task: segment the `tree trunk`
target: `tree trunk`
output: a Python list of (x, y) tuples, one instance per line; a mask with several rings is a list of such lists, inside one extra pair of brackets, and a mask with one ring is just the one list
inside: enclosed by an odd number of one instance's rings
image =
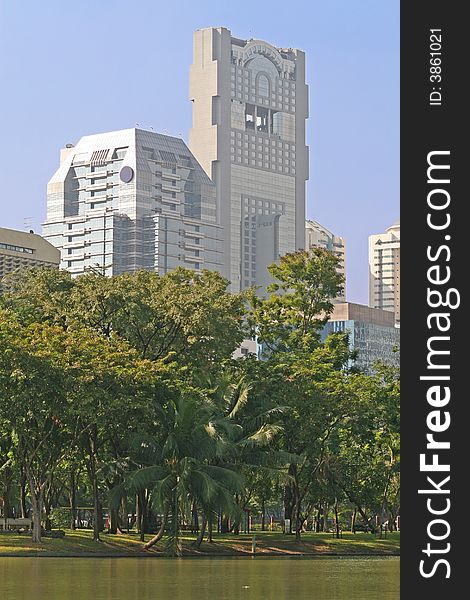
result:
[(99, 490), (97, 474), (97, 436), (96, 427), (94, 427), (89, 436), (90, 457), (89, 464), (89, 473), (92, 485), (93, 499), (93, 541), (101, 541), (100, 538), (101, 524), (100, 519), (102, 514), (99, 496)]
[(262, 503), (262, 507), (261, 505), (262, 511), (262, 517), (261, 530), (264, 531), (265, 531), (266, 527), (265, 526), (266, 520), (265, 501), (263, 497)]
[(328, 520), (329, 506), (327, 503), (323, 505), (322, 520), (321, 530), (324, 532), (328, 531), (327, 530), (328, 524)]
[(290, 484), (290, 497), (292, 505), (290, 527), (292, 533), (292, 526), (294, 526), (295, 536), (296, 543), (301, 541), (301, 533), (303, 521), (301, 517), (301, 506), (302, 500), (300, 492), (298, 477), (297, 466), (293, 463), (289, 468), (289, 474), (294, 477)]
[(383, 524), (384, 522), (385, 512), (387, 508), (387, 500), (388, 490), (391, 478), (392, 469), (393, 461), (393, 455), (392, 453), (390, 464), (388, 471), (382, 499), (381, 511), (380, 518), (380, 530), (382, 533)]
[(135, 501), (135, 514), (136, 522), (135, 520), (136, 526), (137, 531), (140, 535), (141, 531), (141, 510), (139, 494), (136, 494)]
[(228, 516), (224, 514), (221, 517), (221, 528), (220, 526), (221, 533), (228, 533), (230, 530), (230, 520)]
[[(294, 482), (290, 481), (284, 486), (284, 518), (289, 520), (289, 530), (284, 532), (289, 534), (292, 533), (292, 527), (294, 515), (294, 502), (295, 504), (293, 483)], [(290, 465), (288, 472), (290, 476), (294, 475), (295, 469), (295, 465)]]
[(167, 522), (168, 511), (166, 511), (163, 517), (161, 525), (159, 530), (156, 535), (143, 546), (143, 550), (147, 550), (157, 543), (162, 537), (164, 533)]
[(145, 520), (144, 513), (145, 515), (144, 504), (144, 492), (141, 491), (137, 496), (137, 510), (136, 508), (137, 515), (138, 529), (140, 536), (140, 541), (145, 542)]
[(110, 508), (109, 512), (108, 527), (108, 533), (111, 534), (117, 534), (118, 528), (118, 509), (113, 507), (114, 508)]
[(207, 519), (205, 515), (203, 517), (202, 524), (200, 529), (196, 540), (195, 545), (196, 548), (200, 548), (202, 542), (205, 534), (207, 523)]
[(37, 499), (33, 493), (31, 496), (33, 520), (32, 543), (41, 543), (42, 539), (41, 520), (41, 515), (42, 511), (41, 502), (38, 497)]
[(176, 476), (176, 484), (174, 489), (172, 507), (173, 511), (172, 520), (172, 534), (173, 542), (172, 547), (170, 550), (173, 556), (182, 556), (182, 549), (180, 533), (180, 502), (178, 486), (179, 482), (179, 476)]
[(321, 531), (321, 523), (322, 511), (322, 507), (320, 504), (318, 507), (316, 519), (315, 528), (315, 532), (318, 533)]
[(349, 501), (354, 504), (362, 518), (367, 528), (371, 528), (372, 533), (375, 533), (375, 527), (372, 525), (370, 525), (370, 518), (368, 518), (363, 509), (355, 497), (348, 490), (343, 487), (342, 490), (345, 494)]
[(208, 519), (208, 541), (209, 543), (213, 543), (213, 520), (212, 513), (210, 513)]
[(360, 505), (356, 505), (359, 512), (362, 517), (367, 529), (371, 528), (370, 529), (372, 533), (376, 533), (376, 528), (373, 524), (373, 522), (371, 525), (371, 518), (368, 518), (366, 514)]
[(129, 521), (128, 510), (127, 497), (123, 497), (121, 500), (121, 504), (118, 517), (118, 530), (123, 534), (123, 524), (125, 523), (124, 530), (125, 528), (128, 535), (129, 533)]
[(340, 537), (340, 531), (338, 513), (338, 501), (336, 497), (335, 499), (334, 509), (335, 515), (335, 522), (336, 534), (336, 538), (339, 539)]
[(301, 539), (302, 522), (301, 515), (301, 502), (299, 497), (296, 498), (295, 509), (295, 541), (300, 543)]
[(199, 520), (197, 507), (195, 503), (193, 503), (192, 510), (192, 515), (191, 532), (194, 533), (198, 533), (199, 529)]
[(3, 503), (4, 518), (6, 519), (13, 516), (12, 513), (12, 507), (10, 501), (10, 495), (12, 480), (12, 472), (11, 468), (7, 466), (3, 470), (3, 490), (2, 494), (4, 505)]
[(44, 491), (42, 485), (38, 490), (34, 484), (32, 477), (28, 476), (28, 481), (30, 492), (31, 502), (32, 506), (33, 520), (32, 543), (41, 543), (42, 539), (42, 532), (41, 525), (43, 502), (43, 495)]
[(44, 520), (44, 527), (45, 531), (50, 531), (52, 528), (51, 520), (50, 519), (52, 489), (51, 491), (52, 484), (51, 482), (46, 490), (45, 490), (43, 503), (45, 519)]
[(397, 510), (390, 510), (390, 514), (389, 517), (390, 523), (393, 523), (393, 531), (398, 531), (397, 522), (397, 518), (399, 513), (399, 509)]
[(139, 492), (137, 499), (137, 518), (138, 530), (140, 534), (140, 541), (145, 542), (145, 533), (148, 533), (148, 503), (145, 490)]
[(44, 527), (45, 531), (51, 531), (52, 527), (51, 519), (50, 518), (50, 510), (51, 510), (49, 505), (45, 504), (44, 507), (45, 516), (44, 523)]
[(351, 524), (351, 532), (355, 534), (356, 533), (355, 526), (356, 521), (357, 509), (355, 508), (353, 512)]
[(295, 465), (293, 465), (294, 482), (293, 488), (293, 492), (294, 508), (293, 517), (295, 521), (295, 538), (296, 542), (300, 542), (301, 540), (302, 521), (301, 516), (301, 499), (297, 476), (297, 470)]
[(27, 514), (28, 512), (26, 502), (26, 483), (25, 479), (24, 474), (21, 475), (20, 488), (20, 499), (21, 517), (23, 518), (27, 518)]
[(94, 516), (93, 521), (93, 541), (101, 541), (100, 537), (101, 525), (100, 520), (102, 515), (100, 502), (99, 497), (98, 483), (97, 478), (94, 472), (92, 486), (93, 484), (93, 512)]
[[(6, 519), (10, 517), (11, 517), (11, 508), (9, 498), (9, 490), (7, 486), (5, 484), (3, 491), (3, 514), (6, 524)], [(5, 529), (6, 531), (6, 526)]]
[(70, 473), (70, 483), (69, 493), (70, 519), (70, 526), (71, 530), (75, 530), (76, 528), (77, 515), (76, 494), (76, 473), (73, 468)]

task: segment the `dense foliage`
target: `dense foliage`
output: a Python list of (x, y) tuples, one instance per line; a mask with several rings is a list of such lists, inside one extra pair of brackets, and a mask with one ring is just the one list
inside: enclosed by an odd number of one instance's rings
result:
[[(399, 382), (397, 370), (380, 364), (372, 375), (356, 371), (345, 334), (334, 334), (321, 342), (320, 332), (333, 308), (330, 300), (342, 289), (335, 257), (318, 249), (310, 255), (302, 252), (287, 255), (269, 268), (274, 281), (266, 298), (251, 292), (228, 294), (226, 281), (217, 273), (206, 271), (199, 274), (180, 268), (163, 276), (143, 271), (110, 278), (91, 273), (74, 279), (65, 271), (34, 269), (15, 279), (13, 288), (0, 299), (0, 491), (4, 517), (33, 515), (33, 541), (40, 541), (43, 529), (68, 522), (73, 529), (86, 519), (97, 542), (105, 524), (111, 534), (134, 526), (140, 534), (154, 533), (146, 548), (163, 538), (169, 554), (181, 554), (181, 530), (192, 529), (197, 546), (215, 530), (236, 533), (249, 527), (249, 516), (258, 517), (263, 529), (273, 513), (299, 539), (305, 527), (328, 528), (327, 515), (333, 510), (335, 528), (358, 525), (372, 530), (386, 522), (392, 527), (399, 510)], [(245, 337), (256, 335), (263, 349), (261, 360), (249, 355), (235, 360), (232, 355)]]

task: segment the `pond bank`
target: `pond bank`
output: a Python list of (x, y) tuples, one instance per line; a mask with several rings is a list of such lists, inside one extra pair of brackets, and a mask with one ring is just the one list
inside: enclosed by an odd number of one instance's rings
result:
[[(164, 556), (164, 541), (161, 541), (148, 551), (142, 551), (142, 543), (136, 534), (112, 534), (102, 533), (102, 542), (94, 542), (91, 538), (92, 533), (88, 530), (71, 531), (67, 530), (64, 538), (44, 538), (41, 544), (33, 544), (30, 537), (25, 534), (9, 533), (0, 533), (0, 556), (47, 557), (93, 558), (130, 557), (155, 557)], [(292, 557), (351, 556), (398, 556), (400, 552), (400, 534), (396, 532), (387, 534), (387, 538), (365, 533), (343, 533), (342, 538), (337, 539), (331, 534), (309, 532), (304, 534), (300, 543), (296, 542), (293, 536), (269, 532), (255, 532), (256, 545), (255, 556), (272, 557), (288, 556)], [(193, 545), (195, 537), (189, 534), (183, 536), (183, 556), (192, 557), (253, 557), (252, 548), (253, 534), (232, 535), (228, 534), (214, 534), (212, 543), (204, 542), (198, 550)], [(150, 539), (151, 535), (146, 535), (146, 542)]]

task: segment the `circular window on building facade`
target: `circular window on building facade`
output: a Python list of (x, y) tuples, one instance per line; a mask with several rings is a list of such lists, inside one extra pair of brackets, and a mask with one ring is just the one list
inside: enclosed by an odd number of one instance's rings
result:
[(133, 178), (134, 177), (134, 173), (133, 169), (129, 166), (125, 166), (121, 169), (120, 173), (120, 177), (121, 181), (125, 183), (129, 183)]

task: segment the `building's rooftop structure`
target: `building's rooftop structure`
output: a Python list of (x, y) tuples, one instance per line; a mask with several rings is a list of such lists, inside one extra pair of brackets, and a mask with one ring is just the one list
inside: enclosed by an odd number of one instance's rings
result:
[(359, 321), (372, 324), (385, 326), (394, 327), (395, 323), (394, 315), (392, 312), (374, 308), (360, 304), (348, 302), (335, 304), (333, 312), (329, 320), (333, 322), (336, 321), (345, 321), (350, 320)]

